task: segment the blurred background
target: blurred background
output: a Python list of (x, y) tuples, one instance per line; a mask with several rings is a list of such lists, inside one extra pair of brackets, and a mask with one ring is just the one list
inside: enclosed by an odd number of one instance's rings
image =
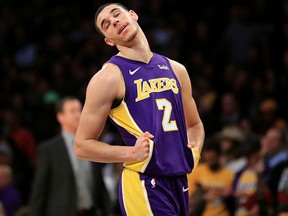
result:
[[(193, 88), (193, 94), (206, 130), (206, 137), (216, 137), (226, 128), (232, 126), (238, 128), (244, 136), (254, 136), (262, 142), (261, 154), (265, 159), (267, 150), (261, 140), (269, 129), (275, 127), (280, 130), (283, 137), (280, 151), (287, 152), (288, 146), (287, 124), (288, 112), (288, 0), (203, 0), (199, 1), (169, 0), (128, 0), (119, 2), (134, 10), (139, 16), (140, 25), (148, 37), (152, 51), (165, 55), (184, 64), (189, 72)], [(38, 147), (39, 143), (53, 136), (60, 131), (55, 116), (54, 104), (62, 97), (72, 95), (84, 102), (87, 83), (109, 57), (117, 53), (115, 48), (107, 46), (101, 37), (97, 35), (94, 25), (94, 14), (98, 6), (110, 1), (98, 0), (28, 0), (24, 1), (8, 0), (0, 0), (0, 163), (11, 165), (15, 183), (21, 198), (20, 208), (28, 205)], [(107, 131), (115, 135), (119, 133), (109, 126)]]

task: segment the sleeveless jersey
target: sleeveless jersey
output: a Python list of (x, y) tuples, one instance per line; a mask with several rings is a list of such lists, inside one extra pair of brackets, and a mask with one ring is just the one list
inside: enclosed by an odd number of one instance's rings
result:
[(187, 132), (182, 103), (181, 89), (180, 84), (167, 58), (154, 52), (153, 56), (148, 64), (138, 61), (128, 59), (118, 56), (113, 56), (107, 61), (118, 66), (122, 73), (125, 84), (125, 94), (124, 98), (119, 106), (111, 110), (109, 117), (117, 128), (127, 146), (133, 146), (140, 134), (148, 131), (155, 137), (149, 140), (150, 144), (150, 151), (149, 156), (146, 160), (139, 162), (134, 161), (123, 163), (124, 167), (139, 172), (151, 175), (160, 176), (172, 176), (190, 173), (196, 163), (196, 156), (194, 151), (187, 148), (188, 141)]

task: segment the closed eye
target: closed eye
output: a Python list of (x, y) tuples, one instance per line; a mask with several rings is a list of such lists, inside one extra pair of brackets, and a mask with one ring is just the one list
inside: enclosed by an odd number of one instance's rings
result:
[[(110, 24), (109, 20), (104, 19), (103, 21), (102, 19), (101, 25), (102, 29), (103, 29), (107, 30)], [(113, 15), (113, 17), (117, 17), (120, 13), (119, 9), (117, 8), (113, 8), (110, 12), (111, 15)]]
[(107, 30), (110, 24), (108, 21), (104, 26), (105, 30)]

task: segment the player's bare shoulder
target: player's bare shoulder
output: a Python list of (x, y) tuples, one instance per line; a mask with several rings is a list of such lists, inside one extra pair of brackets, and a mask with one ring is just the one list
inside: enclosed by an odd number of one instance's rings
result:
[(124, 85), (122, 75), (120, 70), (119, 67), (114, 64), (110, 63), (105, 63), (101, 69), (93, 76), (89, 82), (87, 89), (92, 89), (92, 91), (97, 90), (97, 92), (104, 92), (104, 93), (108, 91), (113, 94), (115, 94), (117, 98), (121, 98), (121, 96), (123, 93)]
[(189, 77), (186, 67), (182, 64), (174, 60), (170, 59), (168, 59), (170, 63), (172, 68), (180, 82), (181, 83), (187, 79), (189, 80)]
[(89, 83), (89, 85), (92, 85), (96, 83), (98, 85), (105, 84), (115, 84), (121, 80), (121, 74), (120, 70), (115, 64), (109, 63), (105, 63), (102, 67), (91, 79)]
[(186, 67), (182, 64), (174, 60), (170, 59), (168, 59), (173, 69), (176, 73), (187, 73)]

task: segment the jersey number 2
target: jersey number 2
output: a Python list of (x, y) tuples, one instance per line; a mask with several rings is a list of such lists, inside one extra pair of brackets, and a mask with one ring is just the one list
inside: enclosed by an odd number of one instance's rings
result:
[(159, 110), (163, 110), (164, 111), (162, 121), (162, 126), (164, 131), (173, 131), (178, 130), (178, 128), (175, 120), (172, 120), (170, 119), (172, 110), (172, 106), (170, 102), (165, 98), (161, 98), (163, 99), (156, 99), (156, 103)]

